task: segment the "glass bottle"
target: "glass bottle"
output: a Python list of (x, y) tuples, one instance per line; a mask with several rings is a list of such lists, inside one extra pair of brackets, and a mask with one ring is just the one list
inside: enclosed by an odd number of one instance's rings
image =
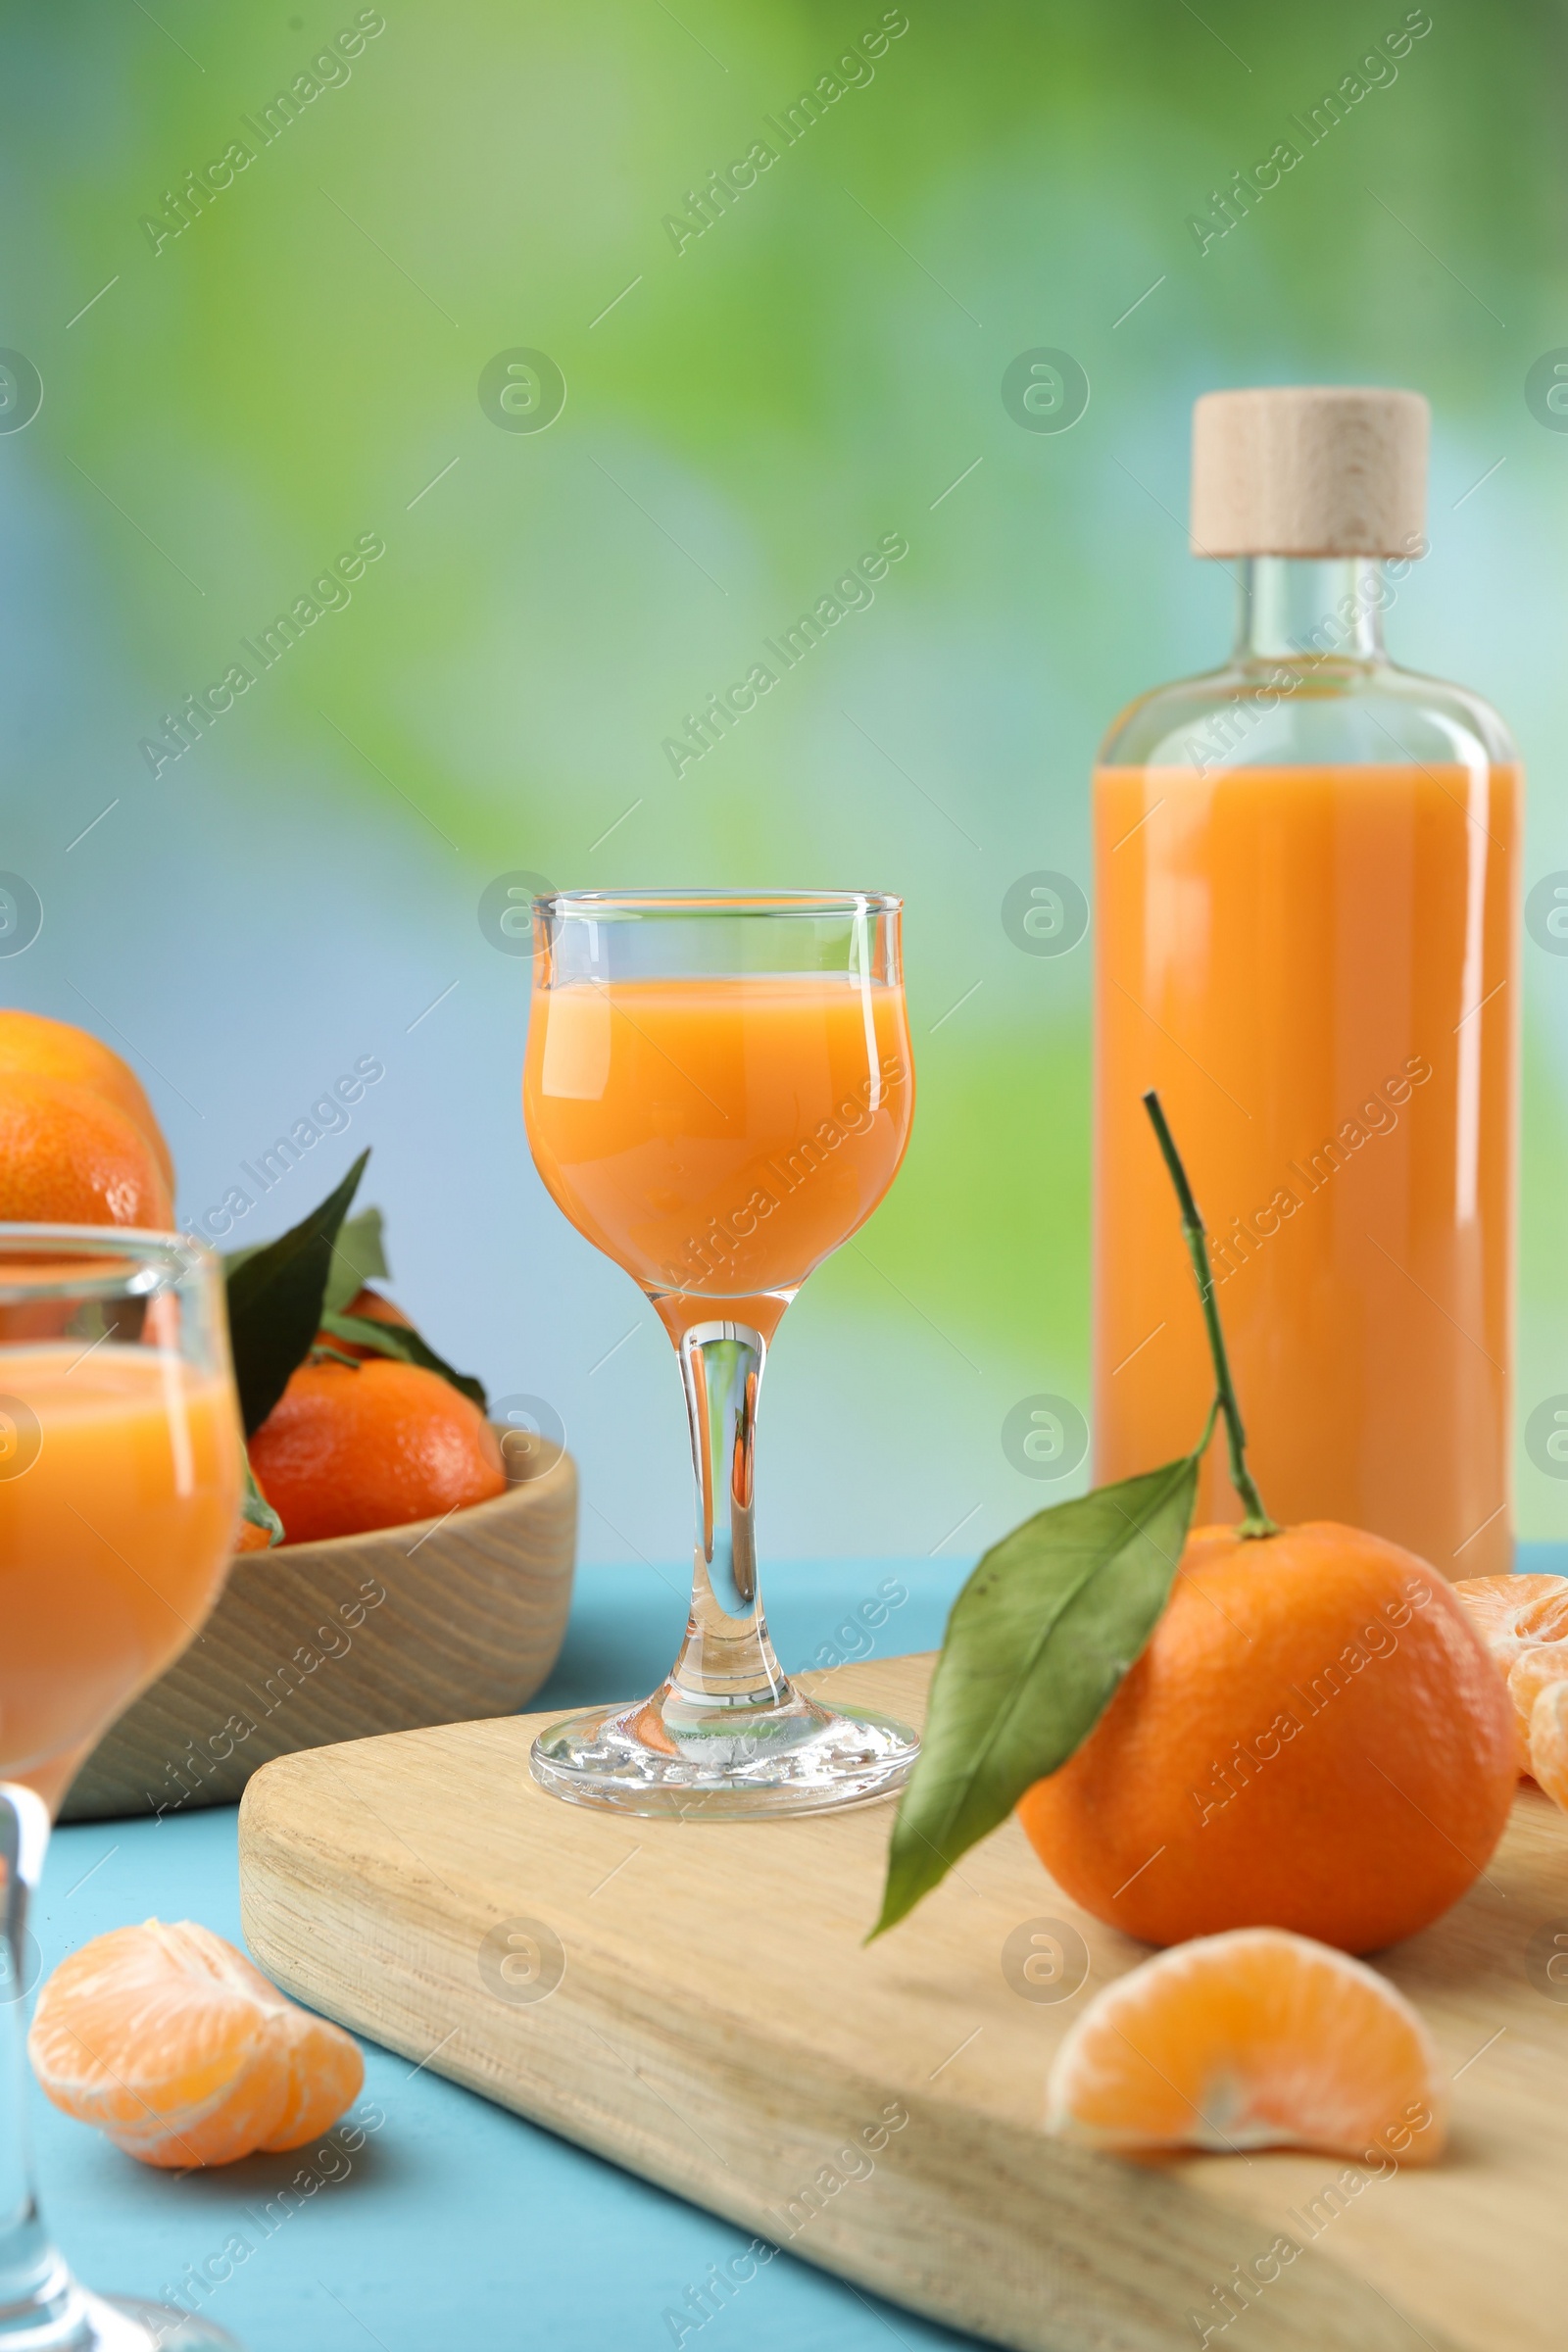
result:
[[(1397, 1541), (1454, 1579), (1510, 1568), (1510, 1401), (1517, 1098), (1520, 769), (1507, 728), (1477, 695), (1393, 665), (1381, 630), (1423, 539), (1426, 407), (1412, 394), (1317, 390), (1212, 395), (1199, 405), (1195, 442), (1194, 547), (1231, 562), (1239, 591), (1236, 649), (1224, 668), (1145, 695), (1113, 722), (1096, 766), (1095, 1475), (1111, 1480), (1174, 1457), (1194, 1445), (1212, 1388), (1201, 1324), (1142, 1093), (1157, 1087), (1203, 1210), (1255, 1476), (1277, 1519), (1338, 1519)], [(1217, 1444), (1204, 1464), (1199, 1522), (1242, 1515)]]

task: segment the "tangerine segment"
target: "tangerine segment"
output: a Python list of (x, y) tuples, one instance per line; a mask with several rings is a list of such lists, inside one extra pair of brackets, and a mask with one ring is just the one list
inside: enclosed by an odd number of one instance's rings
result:
[(1364, 1963), (1293, 1933), (1260, 1927), (1188, 1941), (1140, 1965), (1097, 1994), (1058, 2048), (1049, 2077), (1047, 2129), (1059, 2136), (1121, 2152), (1182, 2147), (1236, 2151), (1282, 2146), (1312, 2148), (1373, 2162), (1430, 2163), (1440, 2152), (1446, 2132), (1446, 2091), (1429, 2030), (1405, 1997)]
[(122, 2150), (153, 2166), (174, 2169), (227, 2163), (258, 2149), (293, 2149), (326, 2129), (352, 2101), (363, 2083), (363, 2059), (350, 2034), (291, 2003), (232, 1946), (202, 1925), (152, 1920), (94, 1937), (60, 1964), (40, 1991), (27, 2047), (39, 2083), (55, 2106), (103, 2132)]
[(1568, 1810), (1568, 1680), (1558, 1679), (1545, 1684), (1536, 1695), (1531, 1716), (1529, 1749), (1531, 1770), (1544, 1791), (1562, 1807)]
[(1451, 1587), (1469, 1612), (1485, 1643), (1504, 1667), (1525, 1648), (1568, 1638), (1568, 1576), (1542, 1574), (1508, 1574), (1457, 1581)]
[(1504, 1575), (1457, 1581), (1452, 1588), (1466, 1607), (1486, 1646), (1509, 1681), (1517, 1715), (1519, 1770), (1529, 1773), (1530, 1718), (1536, 1692), (1542, 1685), (1527, 1675), (1515, 1689), (1511, 1669), (1545, 1646), (1568, 1642), (1568, 1577), (1543, 1574)]
[(1528, 1773), (1535, 1771), (1531, 1758), (1534, 1716), (1538, 1698), (1548, 1686), (1568, 1677), (1568, 1640), (1545, 1642), (1522, 1650), (1506, 1668), (1507, 1689), (1514, 1704), (1520, 1743), (1520, 1771)]

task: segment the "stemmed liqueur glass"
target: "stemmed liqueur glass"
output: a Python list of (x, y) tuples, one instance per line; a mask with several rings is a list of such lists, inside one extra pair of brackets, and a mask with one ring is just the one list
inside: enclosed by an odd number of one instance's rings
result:
[(112, 1228), (0, 1224), (0, 1853), (5, 1913), (0, 1947), (0, 2352), (238, 2352), (228, 2332), (173, 2307), (92, 2295), (78, 2284), (47, 2234), (33, 2187), (25, 2128), (23, 2028), (27, 1901), (41, 1871), (51, 1818), (80, 1762), (122, 1710), (188, 1645), (220, 1592), (232, 1550), (241, 1492), (242, 1446), (218, 1261), (184, 1238)]
[(526, 1125), (538, 1172), (566, 1217), (644, 1288), (677, 1349), (690, 1421), (696, 1487), (695, 1575), (686, 1637), (668, 1678), (646, 1702), (582, 1712), (542, 1732), (531, 1752), (535, 1778), (565, 1800), (644, 1814), (757, 1816), (812, 1812), (888, 1796), (906, 1781), (918, 1748), (914, 1733), (880, 1715), (823, 1705), (792, 1685), (777, 1661), (763, 1615), (755, 1534), (755, 1440), (762, 1371), (783, 1312), (808, 1274), (866, 1219), (887, 1192), (904, 1154), (913, 1112), (913, 1078), (902, 978), (899, 899), (861, 892), (563, 892), (536, 900), (534, 978), (524, 1084)]

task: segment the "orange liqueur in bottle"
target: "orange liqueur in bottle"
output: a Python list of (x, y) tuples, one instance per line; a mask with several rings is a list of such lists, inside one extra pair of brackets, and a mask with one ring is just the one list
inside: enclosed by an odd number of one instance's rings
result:
[[(1254, 1471), (1270, 1509), (1280, 1520), (1339, 1519), (1402, 1543), (1451, 1578), (1511, 1567), (1509, 1443), (1518, 1021), (1517, 912), (1521, 783), (1514, 746), (1497, 715), (1474, 694), (1396, 667), (1383, 651), (1383, 622), (1423, 541), (1428, 406), (1410, 392), (1317, 388), (1211, 393), (1194, 416), (1194, 552), (1227, 564), (1240, 583), (1237, 646), (1224, 668), (1142, 697), (1109, 729), (1096, 774), (1097, 965), (1095, 1363), (1096, 1477), (1114, 1480), (1188, 1449), (1208, 1403), (1212, 1378), (1164, 1173), (1139, 1097), (1159, 1089), (1206, 1221)], [(1199, 1520), (1240, 1517), (1219, 1445), (1205, 1462)]]

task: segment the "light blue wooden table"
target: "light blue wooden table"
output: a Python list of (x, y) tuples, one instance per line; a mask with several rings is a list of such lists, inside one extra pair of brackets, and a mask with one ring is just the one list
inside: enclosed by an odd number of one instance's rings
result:
[[(34, 2097), (41, 2192), (56, 2234), (80, 2276), (98, 2288), (176, 2297), (191, 2269), (230, 2274), (194, 2302), (258, 2352), (665, 2352), (678, 2341), (706, 2352), (782, 2352), (810, 2342), (838, 2352), (929, 2352), (968, 2341), (781, 2254), (707, 2326), (669, 2321), (710, 2270), (749, 2244), (747, 2234), (369, 2043), (360, 2120), (382, 2119), (358, 2151), (314, 2168), (322, 2184), (285, 2213), (275, 2200), (312, 2149), (181, 2178), (145, 2169)], [(82, 1825), (57, 1832), (34, 1920), (46, 1968), (96, 1933), (149, 1916), (196, 1920), (240, 1944), (234, 1810), (219, 1809), (179, 1819)], [(923, 1560), (779, 1566), (767, 1574), (768, 1610), (788, 1669), (869, 1654), (850, 1613), (891, 1578), (906, 1594), (874, 1638), (879, 1655), (934, 1647), (966, 1564)], [(570, 1706), (653, 1689), (672, 1657), (686, 1612), (681, 1570), (584, 1569), (564, 1657), (538, 1704)]]

